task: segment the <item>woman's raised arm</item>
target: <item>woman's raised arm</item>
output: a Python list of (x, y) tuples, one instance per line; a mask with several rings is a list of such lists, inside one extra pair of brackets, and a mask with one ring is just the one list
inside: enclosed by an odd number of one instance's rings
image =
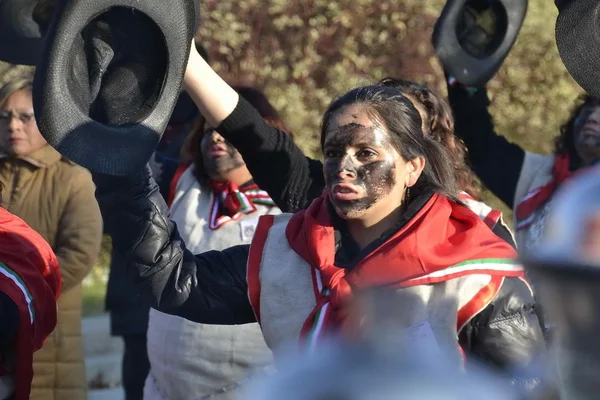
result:
[(214, 127), (218, 126), (233, 112), (237, 105), (239, 100), (239, 94), (232, 88), (217, 74), (199, 54), (193, 41), (187, 67), (184, 78), (183, 86), (207, 121)]
[(212, 126), (217, 127), (217, 131), (240, 152), (257, 185), (267, 192), (283, 212), (293, 212), (305, 208), (322, 193), (324, 186), (321, 162), (306, 157), (302, 151), (288, 134), (266, 123), (259, 113), (219, 76), (198, 53), (193, 44), (184, 81), (184, 86), (204, 117)]

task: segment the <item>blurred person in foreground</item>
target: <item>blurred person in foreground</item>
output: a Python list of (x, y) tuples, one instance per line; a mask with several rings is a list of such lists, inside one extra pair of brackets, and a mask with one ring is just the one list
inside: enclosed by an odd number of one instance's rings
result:
[(521, 400), (528, 395), (511, 386), (502, 377), (481, 364), (469, 364), (466, 373), (451, 362), (445, 353), (430, 345), (432, 339), (419, 330), (419, 326), (411, 327), (404, 318), (403, 311), (396, 306), (401, 303), (419, 304), (421, 300), (407, 293), (380, 288), (356, 293), (349, 307), (351, 320), (354, 325), (353, 341), (339, 341), (334, 336), (318, 345), (318, 350), (311, 354), (302, 353), (296, 348), (287, 349), (279, 361), (277, 374), (258, 376), (248, 381), (244, 387), (245, 400), (317, 400), (321, 399), (354, 400), (411, 400), (416, 399), (439, 400), (460, 400), (467, 399), (490, 400)]
[(555, 361), (561, 379), (562, 399), (579, 400), (597, 398), (600, 391), (600, 345), (597, 339), (597, 334), (600, 329), (600, 298), (598, 289), (600, 285), (600, 167), (595, 166), (580, 174), (564, 184), (557, 191), (554, 205), (548, 215), (548, 220), (539, 243), (531, 252), (524, 256), (524, 264), (530, 273), (539, 282), (540, 296), (546, 307), (548, 314), (556, 324), (553, 337)]
[(0, 181), (3, 185), (2, 207), (21, 218), (48, 242), (56, 255), (62, 278), (62, 292), (58, 302), (58, 324), (55, 330), (34, 358), (34, 377), (31, 394), (32, 400), (82, 400), (86, 399), (87, 383), (85, 372), (81, 326), (82, 310), (81, 282), (95, 264), (100, 248), (102, 232), (102, 222), (99, 208), (94, 196), (95, 187), (88, 171), (68, 160), (46, 143), (37, 126), (31, 97), (32, 81), (25, 78), (12, 81), (0, 89)]
[(49, 245), (39, 234), (32, 229), (22, 220), (0, 207), (0, 400), (29, 400), (33, 375), (33, 354), (42, 347), (46, 339), (53, 331), (57, 322), (56, 302), (61, 290), (61, 278), (57, 259)]

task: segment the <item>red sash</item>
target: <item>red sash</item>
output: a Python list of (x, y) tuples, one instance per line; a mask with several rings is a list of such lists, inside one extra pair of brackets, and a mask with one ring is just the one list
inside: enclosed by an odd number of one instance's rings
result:
[(516, 230), (525, 229), (533, 223), (535, 213), (542, 205), (548, 201), (559, 185), (572, 176), (573, 173), (569, 170), (570, 164), (569, 156), (566, 154), (560, 154), (556, 156), (552, 172), (552, 180), (545, 185), (533, 190), (523, 197), (517, 204), (515, 208)]
[(214, 231), (226, 223), (237, 220), (244, 214), (249, 214), (257, 210), (255, 204), (261, 204), (269, 206), (275, 206), (274, 202), (266, 192), (262, 190), (255, 184), (244, 185), (242, 189), (236, 184), (232, 182), (221, 182), (211, 181), (210, 186), (214, 195), (213, 203), (210, 209), (209, 227)]
[(504, 277), (511, 276), (523, 277), (522, 267), (513, 263), (517, 255), (513, 248), (493, 233), (478, 216), (464, 206), (452, 202), (442, 195), (435, 194), (410, 222), (350, 270), (335, 266), (335, 245), (334, 230), (325, 195), (315, 200), (307, 210), (299, 212), (292, 217), (286, 229), (286, 235), (291, 248), (311, 266), (317, 301), (317, 305), (305, 321), (302, 331), (305, 338), (317, 330), (323, 332), (341, 329), (348, 314), (347, 307), (351, 299), (353, 290), (374, 287), (404, 287), (436, 283), (475, 273)]

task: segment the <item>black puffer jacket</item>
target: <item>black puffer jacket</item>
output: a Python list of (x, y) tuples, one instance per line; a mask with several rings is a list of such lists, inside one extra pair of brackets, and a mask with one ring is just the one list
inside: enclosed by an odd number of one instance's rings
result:
[[(147, 172), (133, 181), (102, 177), (96, 177), (97, 196), (104, 218), (107, 232), (112, 236), (113, 242), (129, 259), (128, 265), (143, 294), (147, 296), (153, 307), (163, 312), (180, 316), (195, 322), (218, 324), (239, 324), (255, 322), (255, 317), (247, 297), (246, 268), (249, 246), (243, 245), (220, 251), (211, 251), (195, 256), (186, 249), (174, 223), (169, 220), (168, 209), (161, 196), (158, 187)], [(488, 362), (511, 374), (514, 382), (529, 388), (538, 387), (543, 376), (532, 366), (540, 361), (545, 353), (544, 337), (534, 310), (535, 304), (530, 291), (526, 284), (518, 278), (507, 278), (502, 290), (493, 303), (477, 315), (461, 333), (459, 342), (468, 355)]]

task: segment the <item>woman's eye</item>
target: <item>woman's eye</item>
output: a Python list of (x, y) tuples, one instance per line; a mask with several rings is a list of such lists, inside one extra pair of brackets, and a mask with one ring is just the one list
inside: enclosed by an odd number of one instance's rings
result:
[(359, 158), (370, 158), (376, 156), (376, 154), (374, 151), (366, 149), (365, 149), (363, 150), (362, 150), (357, 154)]
[(339, 156), (339, 152), (334, 150), (326, 150), (325, 152), (325, 156), (328, 158), (335, 158)]

